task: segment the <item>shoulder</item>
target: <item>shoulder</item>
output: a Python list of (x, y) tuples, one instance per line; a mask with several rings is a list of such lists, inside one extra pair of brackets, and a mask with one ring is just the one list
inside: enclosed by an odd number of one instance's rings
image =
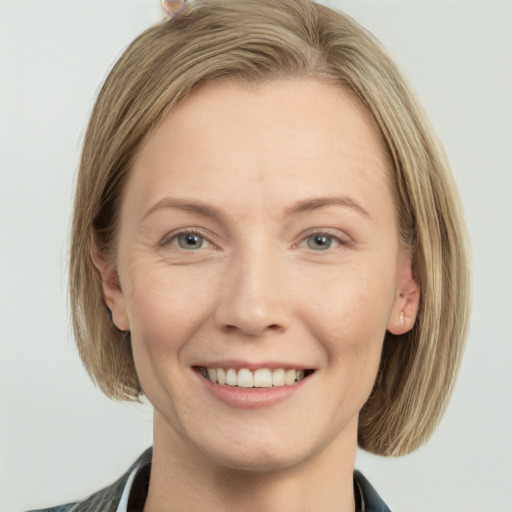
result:
[(92, 495), (85, 500), (47, 508), (29, 511), (27, 512), (116, 512), (124, 489), (127, 483), (128, 479), (134, 468), (143, 463), (151, 460), (152, 450), (150, 447), (137, 459), (124, 475), (111, 485)]
[(391, 512), (388, 506), (384, 502), (377, 492), (360, 471), (356, 470), (354, 473), (354, 480), (360, 491), (364, 503), (363, 510), (366, 512)]
[(86, 500), (53, 507), (29, 511), (27, 512), (111, 512), (115, 512), (117, 508), (122, 492), (124, 485), (124, 477), (110, 486), (92, 495)]
[(66, 505), (62, 505), (54, 507), (42, 509), (27, 511), (28, 512), (65, 512), (69, 511), (69, 507), (73, 504), (70, 504)]

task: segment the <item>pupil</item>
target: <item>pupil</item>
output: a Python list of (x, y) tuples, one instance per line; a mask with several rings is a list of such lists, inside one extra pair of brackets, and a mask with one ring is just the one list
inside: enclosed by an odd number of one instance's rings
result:
[(187, 249), (191, 249), (200, 248), (202, 245), (202, 237), (192, 234), (185, 234), (179, 236), (179, 245), (183, 248)]
[(318, 235), (311, 238), (308, 244), (310, 248), (318, 250), (319, 249), (327, 249), (331, 247), (332, 241), (330, 237), (321, 235)]

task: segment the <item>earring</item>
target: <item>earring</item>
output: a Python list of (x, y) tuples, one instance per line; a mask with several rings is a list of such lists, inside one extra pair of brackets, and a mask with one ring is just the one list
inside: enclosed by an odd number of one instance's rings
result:
[(164, 11), (168, 17), (173, 18), (177, 17), (185, 11), (188, 6), (190, 0), (161, 0), (161, 6)]

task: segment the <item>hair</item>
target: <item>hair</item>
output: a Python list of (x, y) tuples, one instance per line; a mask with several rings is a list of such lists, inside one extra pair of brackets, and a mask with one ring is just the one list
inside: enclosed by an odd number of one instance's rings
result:
[(142, 393), (134, 365), (129, 334), (115, 328), (104, 303), (100, 276), (92, 261), (92, 247), (115, 258), (119, 210), (131, 166), (141, 147), (175, 105), (201, 85), (227, 79), (251, 85), (279, 79), (313, 79), (334, 84), (354, 95), (373, 119), (392, 162), (391, 179), (401, 240), (411, 250), (414, 276), (422, 291), (417, 321), (411, 331), (398, 337), (386, 332), (379, 371), (373, 391), (360, 413), (358, 442), (361, 448), (380, 455), (401, 455), (413, 451), (430, 437), (445, 409), (456, 378), (468, 330), (470, 302), (468, 239), (458, 196), (444, 152), (422, 110), (400, 72), (375, 38), (348, 16), (309, 0), (198, 0), (186, 14), (150, 28), (133, 41), (112, 69), (97, 98), (85, 137), (77, 183), (71, 239), (70, 292), (74, 331), (81, 359), (94, 382), (112, 399), (137, 400)]

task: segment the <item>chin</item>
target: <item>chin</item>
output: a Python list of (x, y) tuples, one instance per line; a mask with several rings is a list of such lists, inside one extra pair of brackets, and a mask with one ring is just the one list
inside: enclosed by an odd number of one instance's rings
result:
[(305, 460), (309, 458), (309, 454), (305, 453), (298, 453), (291, 449), (282, 448), (271, 450), (267, 445), (263, 448), (253, 446), (248, 449), (246, 447), (239, 450), (233, 450), (233, 446), (228, 450), (207, 454), (206, 455), (216, 466), (238, 471), (242, 472), (265, 473), (283, 471), (295, 467)]
[(315, 436), (311, 433), (306, 440), (302, 435), (296, 435), (289, 429), (285, 431), (275, 428), (271, 428), (266, 432), (259, 429), (239, 435), (232, 431), (221, 437), (213, 436), (209, 438), (196, 439), (194, 444), (213, 465), (228, 469), (246, 472), (271, 472), (282, 471), (297, 467), (306, 461), (311, 459), (323, 450), (328, 443), (319, 439), (315, 443)]

